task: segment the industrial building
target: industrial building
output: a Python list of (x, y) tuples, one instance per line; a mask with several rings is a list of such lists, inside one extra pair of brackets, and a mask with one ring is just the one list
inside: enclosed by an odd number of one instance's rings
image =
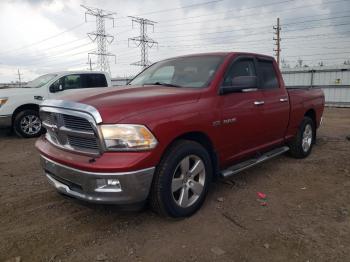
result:
[(282, 72), (285, 83), (288, 87), (303, 87), (307, 86), (312, 87), (321, 87), (325, 93), (326, 105), (329, 106), (346, 107), (350, 107), (350, 65), (342, 65), (338, 66), (321, 66), (317, 67), (287, 68), (282, 68)]

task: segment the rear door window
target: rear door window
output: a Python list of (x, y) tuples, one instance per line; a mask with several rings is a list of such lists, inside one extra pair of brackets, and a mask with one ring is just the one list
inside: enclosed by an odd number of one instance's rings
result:
[(103, 87), (107, 87), (107, 83), (106, 78), (104, 74), (84, 74), (84, 87), (86, 88)]
[(272, 61), (262, 60), (258, 60), (258, 65), (260, 73), (260, 88), (265, 89), (271, 89), (278, 88), (279, 86), (278, 79), (275, 71), (274, 66)]

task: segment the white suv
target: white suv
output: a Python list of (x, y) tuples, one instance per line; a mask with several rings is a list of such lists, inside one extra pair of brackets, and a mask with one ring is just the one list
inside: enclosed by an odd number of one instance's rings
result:
[(41, 120), (39, 118), (39, 104), (45, 99), (52, 98), (56, 98), (63, 95), (65, 96), (78, 91), (85, 88), (94, 88), (111, 87), (111, 81), (109, 76), (106, 72), (86, 71), (76, 71), (74, 72), (63, 72), (48, 74), (39, 77), (34, 80), (29, 82), (24, 86), (20, 88), (16, 88), (0, 89), (0, 128), (12, 127), (17, 135), (27, 138), (39, 136), (42, 132)]

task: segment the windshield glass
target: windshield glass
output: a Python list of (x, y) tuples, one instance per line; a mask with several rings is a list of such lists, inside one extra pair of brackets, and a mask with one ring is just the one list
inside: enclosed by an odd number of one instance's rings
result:
[(57, 74), (47, 74), (42, 76), (41, 76), (33, 80), (28, 82), (25, 86), (22, 87), (26, 88), (37, 88), (41, 87), (46, 84), (51, 80), (57, 76)]
[(154, 64), (135, 77), (129, 84), (130, 85), (140, 86), (147, 85), (161, 85), (179, 87), (190, 87), (199, 88), (207, 86), (210, 82), (224, 58), (222, 55), (205, 55), (201, 56), (193, 56), (174, 58), (158, 62)]

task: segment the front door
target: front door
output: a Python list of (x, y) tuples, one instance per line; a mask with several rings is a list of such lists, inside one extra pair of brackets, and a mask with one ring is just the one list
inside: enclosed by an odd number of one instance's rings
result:
[[(261, 128), (261, 121), (263, 114), (261, 106), (258, 102), (263, 101), (264, 97), (264, 91), (256, 88), (244, 91), (231, 93), (220, 96), (221, 115), (220, 134), (222, 134), (221, 138), (221, 142), (224, 146), (221, 151), (224, 162), (228, 163), (252, 153), (263, 143), (261, 135), (263, 131)], [(257, 76), (257, 72), (254, 57), (239, 57), (235, 58), (224, 77), (223, 86), (230, 86), (234, 77), (243, 76)]]

